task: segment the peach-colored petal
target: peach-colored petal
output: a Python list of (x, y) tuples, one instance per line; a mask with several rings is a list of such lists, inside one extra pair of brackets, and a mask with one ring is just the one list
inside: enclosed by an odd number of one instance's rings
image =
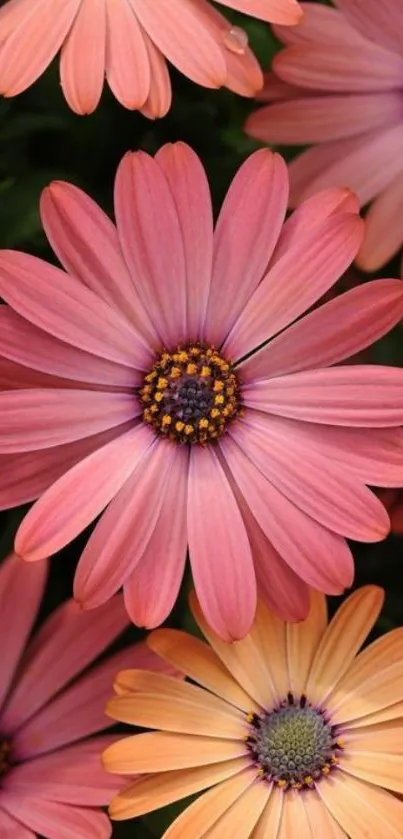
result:
[[(229, 645), (221, 640), (210, 628), (203, 616), (200, 606), (193, 592), (190, 599), (191, 610), (200, 628), (216, 653), (235, 679), (257, 704), (265, 709), (276, 703), (277, 695), (276, 687), (271, 676), (270, 665), (270, 660), (264, 656), (260, 640), (261, 624), (260, 620), (256, 630), (254, 625), (248, 635), (240, 641)], [(258, 611), (266, 609), (260, 603)]]
[[(270, 789), (265, 781), (256, 778), (256, 769), (251, 769), (249, 774), (254, 780), (248, 788), (242, 793), (235, 800), (226, 811), (222, 813), (218, 819), (207, 833), (208, 839), (249, 839), (250, 836), (264, 809), (267, 802)], [(200, 824), (203, 825), (203, 820), (200, 820)]]
[(346, 834), (335, 820), (327, 808), (323, 803), (316, 790), (307, 789), (304, 792), (302, 799), (306, 812), (307, 818), (311, 828), (312, 837), (326, 837), (326, 839), (348, 839)]
[(364, 743), (362, 749), (358, 750), (355, 743), (348, 741), (348, 753), (343, 758), (341, 764), (343, 771), (368, 783), (376, 785), (401, 794), (403, 793), (403, 750), (402, 725), (389, 732), (391, 736), (390, 740), (386, 737), (382, 744), (382, 735), (375, 744), (378, 748), (373, 748), (372, 738), (368, 735), (368, 742)]
[(107, 749), (103, 756), (104, 764), (108, 771), (124, 774), (150, 773), (190, 768), (217, 763), (247, 755), (247, 748), (242, 741), (225, 740), (213, 737), (172, 734), (168, 732), (152, 732), (131, 736), (119, 741)]
[(115, 797), (110, 804), (109, 810), (111, 817), (115, 820), (125, 819), (139, 816), (196, 793), (204, 789), (233, 777), (247, 768), (249, 761), (247, 757), (242, 757), (220, 763), (182, 770), (174, 770), (140, 778)]
[(151, 70), (147, 46), (143, 33), (133, 9), (127, 0), (113, 0), (106, 3), (106, 75), (108, 83), (113, 93), (120, 103), (129, 109), (138, 109), (144, 105), (149, 95), (151, 84)]
[(217, 42), (208, 25), (208, 19), (200, 8), (190, 0), (159, 0), (158, 4), (151, 4), (146, 0), (130, 0), (140, 22), (156, 45), (172, 64), (192, 80), (207, 87), (217, 88), (226, 83), (226, 66), (222, 47)]
[(282, 790), (274, 786), (271, 790), (269, 799), (257, 824), (251, 835), (251, 839), (277, 839), (279, 827), (280, 827), (284, 801), (284, 795)]
[(286, 623), (286, 636), (287, 658), (290, 691), (297, 697), (305, 693), (307, 680), (317, 648), (323, 637), (327, 624), (327, 610), (325, 596), (311, 589), (310, 610), (306, 620), (299, 623)]
[[(242, 638), (250, 629), (256, 609), (256, 584), (251, 551), (244, 524), (239, 509), (216, 451), (211, 447), (192, 446), (190, 454), (187, 514), (188, 526), (189, 553), (194, 582), (203, 611), (210, 625), (226, 641)], [(210, 493), (214, 485), (214, 496)], [(209, 527), (204, 526), (209, 520)]]
[(303, 14), (301, 6), (296, 0), (218, 0), (222, 4), (234, 8), (243, 13), (252, 15), (263, 20), (273, 23), (285, 25), (293, 25), (300, 22)]
[(401, 829), (403, 817), (403, 804), (389, 793), (345, 774), (341, 771), (336, 773), (325, 781), (317, 785), (317, 792), (336, 820), (351, 839), (367, 839), (372, 836), (378, 839), (401, 839)]
[(334, 719), (341, 723), (355, 720), (401, 702), (403, 698), (403, 629), (399, 628), (390, 632), (371, 644), (357, 657), (328, 700), (328, 704)]
[(99, 103), (101, 95), (105, 76), (106, 26), (106, 0), (82, 0), (78, 10), (72, 27), (62, 47), (60, 63), (60, 75), (62, 88), (66, 99), (72, 110), (79, 114), (88, 114), (93, 112)]
[(330, 623), (317, 649), (307, 681), (306, 692), (312, 702), (326, 704), (325, 700), (340, 681), (362, 645), (375, 622), (383, 605), (384, 595), (382, 590), (374, 585), (361, 588), (345, 600)]
[(166, 61), (163, 55), (155, 46), (143, 29), (143, 35), (147, 50), (150, 67), (150, 88), (148, 97), (144, 104), (140, 110), (143, 115), (151, 119), (165, 116), (171, 106), (172, 96), (172, 91), (169, 73)]
[(0, 92), (6, 96), (13, 96), (23, 91), (37, 79), (50, 63), (59, 49), (71, 27), (77, 12), (81, 4), (81, 0), (66, 0), (55, 13), (54, 0), (40, 0), (34, 5), (30, 3), (30, 9), (21, 7), (22, 14), (14, 7), (15, 17), (9, 18), (13, 28), (0, 52)]
[(192, 735), (213, 735), (225, 739), (243, 740), (247, 732), (246, 720), (243, 714), (217, 697), (197, 686), (160, 674), (138, 670), (139, 671), (123, 671), (117, 678), (117, 687), (126, 691), (108, 701), (106, 712), (113, 719), (146, 728), (152, 728)]
[(181, 631), (172, 629), (161, 629), (154, 632), (148, 637), (148, 644), (156, 653), (202, 686), (231, 704), (247, 712), (251, 709), (255, 711), (259, 708), (231, 675), (218, 656), (209, 646), (198, 639)]
[(293, 834), (297, 827), (298, 839), (313, 839), (306, 811), (303, 804), (303, 796), (298, 794), (290, 794), (284, 796), (283, 808), (278, 833), (276, 839), (289, 839)]

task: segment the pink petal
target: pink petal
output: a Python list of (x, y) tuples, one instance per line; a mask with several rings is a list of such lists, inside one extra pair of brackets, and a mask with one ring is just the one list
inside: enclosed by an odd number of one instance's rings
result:
[(341, 94), (309, 97), (308, 93), (288, 101), (275, 102), (268, 107), (262, 108), (250, 116), (245, 127), (250, 136), (270, 143), (303, 145), (309, 143), (319, 143), (343, 139), (399, 122), (401, 118), (401, 97), (397, 91), (390, 92), (355, 94)]
[(358, 478), (342, 465), (309, 448), (293, 434), (293, 428), (274, 417), (263, 423), (259, 415), (249, 411), (243, 420), (239, 421), (231, 432), (232, 437), (254, 465), (276, 489), (310, 517), (331, 531), (358, 541), (378, 541), (387, 535), (390, 525), (388, 516), (383, 505)]
[(1, 799), (0, 801), (0, 828), (2, 839), (37, 839), (37, 834), (35, 834), (27, 828), (22, 825), (21, 822), (16, 820), (1, 808)]
[(294, 0), (218, 0), (221, 4), (266, 21), (279, 24), (291, 25), (299, 23), (302, 17), (302, 10), (300, 5)]
[(341, 42), (334, 46), (328, 44), (320, 45), (305, 42), (289, 47), (277, 54), (273, 62), (273, 69), (281, 79), (291, 84), (320, 91), (369, 93), (398, 89), (403, 71), (403, 58), (392, 54), (369, 42), (361, 44), (359, 49), (355, 46)]
[(58, 377), (42, 373), (16, 363), (0, 356), (0, 389), (5, 390), (38, 387), (68, 387), (70, 383), (67, 381)]
[[(334, 425), (381, 428), (391, 426), (400, 426), (403, 422), (403, 370), (391, 367), (365, 365), (357, 366), (350, 365), (336, 368), (298, 372), (291, 375), (245, 385), (243, 389), (244, 403), (255, 409), (304, 421)], [(360, 397), (357, 401), (357, 392)]]
[(217, 42), (208, 24), (208, 19), (203, 9), (191, 0), (159, 0), (158, 4), (151, 4), (146, 0), (130, 0), (141, 23), (154, 43), (173, 65), (193, 81), (205, 86), (215, 88), (226, 83), (226, 67), (222, 47)]
[(4, 702), (22, 653), (36, 617), (46, 582), (48, 567), (46, 562), (35, 568), (29, 568), (15, 554), (11, 554), (0, 566), (0, 622), (5, 629), (0, 660), (0, 707)]
[(93, 608), (103, 603), (117, 591), (129, 577), (143, 555), (157, 524), (165, 494), (168, 490), (170, 473), (174, 457), (177, 453), (176, 448), (169, 441), (156, 439), (146, 451), (129, 478), (106, 510), (85, 548), (77, 567), (74, 584), (74, 597), (86, 608)]
[(240, 365), (243, 381), (274, 376), (284, 375), (298, 371), (331, 365), (350, 357), (369, 346), (393, 327), (403, 318), (403, 286), (400, 280), (376, 280), (358, 286), (326, 303), (299, 320), (275, 338), (271, 342)]
[(341, 143), (337, 141), (326, 143), (317, 148), (309, 149), (297, 157), (290, 165), (291, 201), (292, 206), (320, 190), (344, 183), (356, 192), (362, 205), (371, 200), (397, 177), (401, 175), (403, 168), (400, 153), (403, 141), (403, 125), (398, 125), (371, 132), (369, 134), (346, 139)]
[(77, 381), (108, 387), (132, 387), (141, 382), (142, 377), (139, 372), (94, 355), (60, 341), (41, 329), (34, 326), (15, 312), (8, 306), (3, 305), (0, 309), (0, 353), (13, 361), (52, 376), (62, 377), (66, 379), (66, 386), (74, 387)]
[(99, 447), (105, 444), (119, 434), (128, 430), (133, 423), (129, 423), (114, 429), (64, 445), (38, 451), (13, 454), (0, 456), (0, 509), (6, 509), (26, 503), (35, 499), (74, 465)]
[(171, 105), (172, 95), (170, 77), (165, 58), (155, 46), (143, 29), (143, 35), (147, 50), (150, 67), (150, 86), (149, 95), (144, 105), (140, 110), (143, 115), (151, 119), (165, 116)]
[(89, 3), (84, 1), (80, 4), (72, 27), (62, 47), (60, 63), (60, 76), (62, 88), (67, 101), (73, 111), (80, 115), (93, 113), (99, 103), (101, 97), (105, 73), (106, 29), (106, 5), (105, 0), (93, 0)]
[(261, 150), (248, 158), (236, 175), (226, 196), (216, 227), (214, 245), (214, 262), (212, 282), (206, 319), (205, 332), (207, 340), (217, 344), (221, 343), (261, 280), (277, 242), (284, 220), (288, 199), (288, 175), (283, 159), (268, 150)]
[(90, 807), (107, 805), (113, 795), (117, 793), (127, 781), (108, 773), (102, 768), (101, 757), (103, 750), (116, 741), (116, 735), (104, 735), (51, 753), (18, 765), (9, 772), (3, 782), (4, 788), (18, 794), (68, 804)]
[(81, 808), (44, 800), (26, 795), (8, 791), (5, 795), (0, 797), (0, 805), (20, 822), (49, 839), (77, 839), (78, 835), (82, 839), (109, 839), (112, 831), (112, 826), (106, 815), (98, 811), (87, 808)]
[(193, 576), (201, 607), (209, 624), (220, 637), (227, 641), (242, 638), (250, 629), (256, 609), (256, 585), (250, 546), (239, 509), (214, 449), (193, 447), (190, 454), (188, 502), (188, 528), (189, 550)]
[(182, 235), (177, 210), (171, 190), (157, 162), (144, 152), (126, 154), (117, 170), (115, 185), (115, 212), (121, 245), (139, 295), (164, 345), (174, 348), (180, 341), (189, 337), (186, 326), (186, 270)]
[(331, 287), (352, 262), (357, 252), (363, 236), (363, 224), (359, 217), (349, 213), (341, 213), (333, 215), (305, 230), (305, 235), (300, 235), (295, 242), (275, 263), (269, 270), (243, 310), (231, 331), (224, 345), (224, 350), (230, 357), (239, 358), (280, 331), (300, 315)]
[(309, 591), (306, 585), (284, 560), (266, 537), (253, 516), (238, 488), (234, 481), (232, 487), (243, 517), (252, 551), (257, 582), (258, 595), (263, 599), (269, 609), (277, 614), (283, 621), (300, 621), (306, 618), (309, 608)]
[(287, 27), (279, 26), (273, 27), (277, 38), (285, 44), (293, 44), (303, 42), (312, 42), (322, 44), (326, 46), (330, 44), (337, 47), (340, 43), (350, 45), (360, 49), (367, 39), (363, 38), (355, 28), (348, 22), (340, 11), (315, 2), (302, 2), (303, 17), (298, 26)]
[(46, 621), (29, 645), (22, 659), (19, 677), (1, 717), (2, 732), (12, 733), (42, 708), (69, 682), (83, 670), (108, 647), (125, 628), (129, 622), (124, 606), (122, 597), (117, 595), (99, 609), (84, 613), (75, 602), (70, 600), (60, 606)]
[(281, 232), (273, 257), (271, 265), (275, 264), (293, 247), (297, 245), (306, 234), (307, 229), (312, 228), (316, 225), (324, 224), (325, 220), (332, 216), (349, 213), (358, 214), (360, 209), (357, 197), (349, 188), (335, 187), (326, 189), (311, 196), (298, 206), (286, 221)]
[(403, 212), (403, 170), (375, 199), (367, 211), (365, 219), (366, 227), (366, 233), (364, 241), (357, 257), (357, 263), (362, 270), (373, 272), (390, 261), (403, 244), (403, 230), (400, 222)]
[(263, 532), (277, 551), (290, 566), (294, 572), (315, 589), (331, 594), (340, 593), (353, 582), (353, 558), (344, 539), (325, 528), (302, 512), (273, 486), (252, 463), (228, 434), (221, 446), (223, 453), (234, 478), (248, 506)]
[(122, 254), (116, 227), (102, 210), (86, 193), (69, 183), (54, 180), (42, 193), (40, 203), (41, 219), (48, 239), (58, 258), (67, 272), (77, 277), (107, 303), (131, 321), (137, 330), (152, 342), (156, 341), (156, 333), (141, 303)]
[(13, 29), (0, 51), (0, 92), (6, 96), (13, 96), (21, 92), (31, 85), (43, 72), (55, 56), (73, 23), (75, 16), (80, 5), (80, 0), (67, 0), (55, 11), (54, 0), (40, 0), (28, 10), (23, 9), (21, 16), (16, 15), (13, 21)]
[(139, 414), (139, 407), (134, 396), (130, 394), (78, 390), (38, 389), (27, 389), (0, 393), (0, 452), (5, 453), (20, 452), (52, 447), (77, 440), (117, 426)]
[(113, 683), (116, 673), (131, 666), (137, 667), (136, 644), (113, 655), (68, 687), (24, 724), (13, 736), (13, 748), (18, 764), (48, 752), (53, 752), (61, 747), (108, 728), (111, 723), (105, 712), (106, 701), (111, 697)]
[(381, 44), (387, 49), (399, 55), (403, 53), (400, 33), (402, 22), (402, 11), (398, 0), (391, 1), (387, 0), (366, 0), (364, 8), (359, 0), (335, 0), (336, 4), (345, 15), (347, 20), (360, 32), (371, 41)]
[(213, 242), (213, 221), (210, 191), (205, 172), (196, 154), (184, 142), (164, 145), (155, 157), (163, 172), (170, 187), (177, 210), (181, 230), (186, 266), (187, 328), (188, 334), (193, 340), (202, 339), (203, 329), (211, 278)]
[(152, 445), (153, 435), (147, 427), (140, 424), (87, 456), (62, 476), (47, 490), (30, 510), (20, 526), (15, 541), (16, 550), (24, 559), (32, 561), (40, 559), (55, 553), (67, 544), (87, 527), (105, 508), (119, 492)]
[(147, 48), (141, 27), (140, 27), (134, 10), (126, 0), (118, 0), (118, 2), (106, 3), (107, 22), (106, 73), (108, 83), (112, 91), (120, 103), (129, 109), (137, 109), (144, 105), (149, 95), (151, 80), (151, 71)]
[(3, 250), (0, 255), (0, 294), (19, 315), (61, 340), (108, 360), (145, 371), (152, 361), (152, 354), (129, 322), (75, 278), (37, 258), (17, 252)]
[(172, 462), (168, 483), (156, 527), (136, 568), (124, 585), (124, 596), (127, 611), (134, 624), (150, 629), (160, 625), (169, 615), (175, 603), (183, 576), (186, 558), (187, 545), (186, 504), (188, 464), (189, 455), (185, 447), (177, 451)]

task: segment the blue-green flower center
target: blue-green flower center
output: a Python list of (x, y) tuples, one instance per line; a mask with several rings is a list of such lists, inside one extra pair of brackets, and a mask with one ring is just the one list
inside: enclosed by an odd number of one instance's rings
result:
[(250, 732), (247, 738), (247, 744), (261, 775), (281, 787), (299, 789), (313, 786), (319, 779), (328, 774), (337, 764), (337, 757), (341, 747), (338, 741), (336, 727), (332, 725), (324, 713), (310, 704), (303, 695), (297, 703), (290, 693), (288, 698), (275, 709), (262, 715), (250, 714)]

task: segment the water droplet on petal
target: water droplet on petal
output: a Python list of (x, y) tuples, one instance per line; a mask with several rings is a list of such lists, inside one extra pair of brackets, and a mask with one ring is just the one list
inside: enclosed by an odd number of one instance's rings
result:
[(225, 31), (223, 37), (225, 47), (233, 53), (242, 55), (245, 53), (248, 46), (248, 35), (241, 27), (234, 26)]

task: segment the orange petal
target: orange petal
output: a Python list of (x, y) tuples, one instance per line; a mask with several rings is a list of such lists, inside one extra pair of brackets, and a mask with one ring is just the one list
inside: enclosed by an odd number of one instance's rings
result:
[(309, 672), (318, 646), (325, 632), (327, 624), (327, 609), (324, 595), (311, 589), (310, 610), (307, 619), (298, 623), (286, 623), (286, 633), (287, 655), (290, 690), (297, 696), (301, 695), (305, 690)]
[(303, 805), (302, 796), (298, 793), (294, 795), (292, 791), (284, 795), (284, 799), (282, 815), (279, 829), (277, 839), (288, 839), (298, 833), (298, 839), (312, 839), (312, 835), (306, 811)]
[(260, 817), (266, 805), (271, 788), (264, 780), (259, 779), (254, 781), (248, 788), (217, 821), (212, 828), (207, 832), (206, 839), (248, 839)]
[(138, 817), (186, 797), (197, 793), (206, 788), (221, 782), (241, 772), (249, 766), (249, 758), (241, 758), (211, 765), (150, 775), (139, 779), (117, 795), (111, 802), (109, 810), (112, 818), (118, 820)]
[(357, 658), (330, 698), (327, 704), (335, 722), (340, 723), (358, 719), (403, 701), (403, 628), (399, 628), (383, 636), (367, 647)]
[[(261, 645), (260, 635), (255, 623), (248, 635), (242, 640), (229, 644), (222, 641), (210, 628), (205, 620), (194, 592), (190, 598), (190, 604), (193, 615), (201, 630), (221, 660), (233, 676), (250, 696), (263, 708), (269, 708), (278, 703), (279, 698), (272, 677), (268, 662)], [(275, 647), (271, 652), (272, 657), (276, 656)], [(264, 608), (260, 603), (259, 612)]]
[(205, 643), (193, 636), (179, 630), (167, 629), (162, 629), (153, 631), (147, 640), (148, 646), (166, 661), (185, 673), (192, 679), (235, 706), (245, 711), (258, 709), (246, 692), (241, 688), (220, 660), (214, 651)]
[(396, 753), (397, 747), (394, 754), (367, 750), (369, 751), (353, 750), (349, 745), (349, 751), (340, 763), (341, 768), (347, 773), (359, 778), (367, 782), (399, 793), (403, 793), (403, 768), (402, 737), (400, 733), (400, 754)]
[(269, 799), (251, 836), (251, 839), (277, 839), (282, 814), (284, 799), (284, 793), (278, 787), (272, 787)]
[(340, 680), (350, 665), (376, 620), (382, 607), (384, 596), (383, 590), (375, 586), (367, 586), (361, 588), (345, 600), (330, 623), (315, 656), (307, 683), (306, 690), (310, 700), (315, 703), (323, 703)]
[[(210, 790), (186, 809), (175, 821), (165, 833), (163, 839), (182, 839), (186, 837), (193, 839), (210, 839), (214, 834), (217, 821), (221, 824), (221, 819), (236, 802), (243, 799), (243, 793), (255, 786), (256, 770), (248, 769)], [(228, 834), (224, 832), (219, 839), (226, 839)], [(238, 826), (240, 816), (238, 811)]]
[(331, 776), (321, 781), (317, 786), (317, 791), (324, 803), (345, 832), (353, 839), (396, 839), (402, 839), (403, 809), (403, 804), (391, 794), (372, 785), (347, 775), (343, 771), (338, 771)]
[(244, 743), (221, 739), (186, 735), (173, 734), (166, 732), (151, 732), (125, 738), (115, 743), (106, 750), (103, 755), (103, 762), (106, 769), (112, 773), (129, 774), (140, 774), (190, 768), (242, 757), (247, 755), (247, 750)]
[(129, 682), (131, 691), (115, 697), (108, 702), (106, 713), (114, 719), (145, 728), (153, 728), (186, 734), (209, 735), (225, 738), (241, 740), (247, 735), (247, 722), (244, 714), (205, 690), (189, 683), (178, 681), (171, 677), (145, 671), (125, 671), (117, 677), (126, 687)]
[(345, 729), (348, 731), (354, 731), (363, 726), (371, 726), (376, 724), (395, 720), (403, 716), (403, 701), (401, 701), (375, 712), (354, 720), (345, 724)]
[(318, 795), (317, 791), (308, 789), (304, 793), (302, 797), (303, 802), (311, 829), (312, 837), (318, 837), (318, 839), (348, 839), (346, 834), (334, 819), (333, 817)]
[(106, 74), (108, 83), (112, 91), (120, 103), (131, 109), (136, 109), (142, 106), (148, 98), (151, 82), (151, 73), (148, 52), (142, 29), (139, 24), (133, 8), (124, 0), (115, 1), (107, 4), (107, 29)]

